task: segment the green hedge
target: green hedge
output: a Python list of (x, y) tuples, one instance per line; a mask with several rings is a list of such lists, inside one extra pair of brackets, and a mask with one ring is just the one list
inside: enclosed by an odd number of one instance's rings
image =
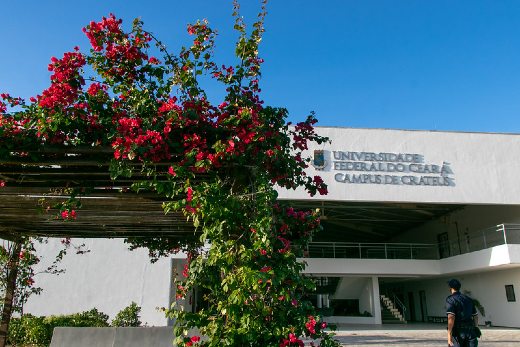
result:
[[(8, 345), (15, 347), (22, 347), (26, 346), (37, 347), (48, 347), (51, 341), (54, 328), (57, 327), (110, 327), (108, 322), (109, 316), (95, 309), (74, 314), (44, 317), (46, 316), (37, 317), (30, 314), (25, 314), (20, 318), (12, 318), (10, 322), (8, 337)], [(112, 321), (112, 326), (139, 326), (141, 322), (139, 320), (140, 307), (133, 302), (132, 304), (119, 312), (114, 321)]]

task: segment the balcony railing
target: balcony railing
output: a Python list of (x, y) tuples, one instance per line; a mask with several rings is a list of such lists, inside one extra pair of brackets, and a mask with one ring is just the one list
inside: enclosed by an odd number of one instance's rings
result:
[(425, 244), (386, 243), (361, 243), (313, 242), (308, 247), (308, 254), (309, 258), (339, 258), (382, 259), (438, 259), (437, 245)]
[(506, 244), (520, 244), (520, 224), (501, 224), (496, 226), (484, 229), (478, 232), (464, 235), (457, 239), (444, 242), (439, 244), (439, 251), (442, 258), (454, 256)]
[(494, 227), (488, 228), (478, 232), (466, 235), (458, 239), (448, 241), (438, 244), (404, 243), (353, 243), (331, 242), (313, 242), (308, 247), (308, 258), (339, 258), (362, 259), (415, 259), (434, 260), (476, 251), (504, 244), (520, 244), (520, 224), (501, 224)]

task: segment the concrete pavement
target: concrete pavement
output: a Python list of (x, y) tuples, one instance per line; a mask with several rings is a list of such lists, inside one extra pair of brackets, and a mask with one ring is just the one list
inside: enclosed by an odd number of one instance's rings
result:
[[(447, 346), (447, 342), (446, 325), (441, 323), (435, 324), (410, 323), (405, 325), (380, 325), (376, 326), (358, 325), (339, 325), (335, 338), (344, 346), (354, 347), (357, 346), (380, 346), (403, 347), (443, 346)], [(479, 341), (479, 347), (520, 347), (520, 329), (492, 327), (481, 327), (482, 337)]]
[[(335, 338), (344, 346), (354, 347), (359, 346), (419, 347), (438, 346), (447, 346), (446, 331), (446, 325), (441, 323), (435, 324), (409, 323), (410, 324), (382, 325), (339, 325)], [(61, 327), (54, 330), (51, 347), (171, 347), (173, 339), (173, 327), (105, 328), (81, 328)], [(479, 347), (520, 347), (520, 329), (491, 327), (481, 327), (483, 336), (479, 341)], [(310, 341), (306, 341), (306, 346), (310, 346)]]

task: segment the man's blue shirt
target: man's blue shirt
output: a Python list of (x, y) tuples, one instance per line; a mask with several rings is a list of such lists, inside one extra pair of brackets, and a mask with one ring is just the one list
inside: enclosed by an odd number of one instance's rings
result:
[(446, 302), (447, 314), (451, 314), (455, 316), (455, 326), (473, 326), (473, 316), (478, 315), (477, 311), (473, 302), (469, 297), (459, 292), (455, 292), (446, 298)]

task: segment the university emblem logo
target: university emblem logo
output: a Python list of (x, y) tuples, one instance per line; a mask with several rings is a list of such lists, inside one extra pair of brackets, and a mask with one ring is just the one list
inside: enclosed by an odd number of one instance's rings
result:
[(324, 151), (322, 150), (314, 150), (314, 159), (312, 165), (315, 169), (320, 171), (324, 169), (327, 165), (328, 164), (324, 157)]

